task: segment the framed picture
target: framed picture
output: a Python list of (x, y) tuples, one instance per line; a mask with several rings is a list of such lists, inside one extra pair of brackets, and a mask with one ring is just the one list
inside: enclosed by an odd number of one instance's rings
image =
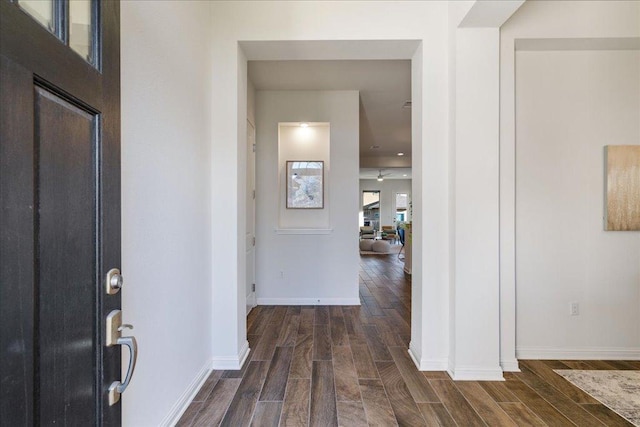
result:
[(606, 187), (605, 192), (605, 231), (640, 231), (640, 145), (610, 145), (605, 147)]
[(324, 161), (311, 161), (294, 160), (290, 161), (286, 161), (286, 209), (324, 209), (324, 193), (323, 189), (324, 173)]

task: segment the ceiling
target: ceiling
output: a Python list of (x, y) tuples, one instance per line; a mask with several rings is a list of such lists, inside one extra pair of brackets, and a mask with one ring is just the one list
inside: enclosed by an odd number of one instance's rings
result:
[(411, 179), (411, 168), (360, 168), (360, 179), (376, 179), (380, 173), (383, 175), (385, 180), (390, 179)]
[[(248, 75), (257, 90), (360, 90), (360, 162), (362, 166), (382, 167), (400, 166), (407, 167), (411, 166), (411, 108), (402, 108), (406, 101), (411, 100), (411, 65), (409, 60), (311, 60), (301, 61), (249, 61)], [(397, 156), (398, 151), (404, 153), (403, 157)]]

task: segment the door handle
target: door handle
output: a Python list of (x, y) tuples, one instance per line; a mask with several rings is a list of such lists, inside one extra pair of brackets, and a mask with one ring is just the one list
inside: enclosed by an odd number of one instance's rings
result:
[(111, 406), (119, 401), (121, 395), (127, 388), (133, 375), (136, 366), (137, 358), (137, 342), (134, 336), (119, 337), (116, 342), (117, 345), (123, 345), (128, 347), (130, 352), (129, 364), (125, 378), (123, 382), (118, 381), (114, 381), (109, 388), (109, 405)]
[(132, 336), (121, 337), (121, 334), (124, 329), (133, 329), (133, 326), (121, 323), (122, 318), (122, 314), (121, 310), (114, 310), (107, 316), (106, 329), (106, 343), (107, 347), (117, 345), (126, 346), (130, 351), (129, 363), (124, 381), (115, 381), (109, 386), (108, 395), (109, 406), (116, 404), (120, 399), (121, 394), (125, 391), (129, 384), (133, 375), (136, 366), (138, 350), (136, 338)]

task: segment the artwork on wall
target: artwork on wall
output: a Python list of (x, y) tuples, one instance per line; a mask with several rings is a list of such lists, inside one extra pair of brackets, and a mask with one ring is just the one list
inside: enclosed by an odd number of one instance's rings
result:
[(324, 161), (307, 161), (295, 160), (286, 162), (286, 171), (287, 175), (286, 186), (286, 208), (291, 209), (324, 209), (324, 194), (323, 190), (324, 172)]
[(612, 231), (640, 231), (640, 145), (614, 145), (605, 147), (606, 186), (605, 203), (605, 230)]

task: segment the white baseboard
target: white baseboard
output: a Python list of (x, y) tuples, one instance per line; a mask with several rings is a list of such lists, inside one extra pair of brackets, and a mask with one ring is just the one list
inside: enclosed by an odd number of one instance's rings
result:
[(209, 361), (207, 361), (181, 396), (171, 409), (168, 415), (164, 418), (160, 424), (160, 426), (167, 426), (167, 427), (176, 425), (204, 383), (207, 379), (211, 370)]
[(640, 360), (640, 348), (604, 348), (581, 349), (537, 347), (516, 347), (516, 359), (569, 360)]
[(500, 362), (503, 372), (521, 372), (518, 360), (514, 358), (515, 359), (507, 360), (501, 360), (501, 362)]
[(211, 368), (217, 370), (240, 370), (247, 359), (250, 351), (249, 344), (246, 340), (237, 356), (221, 357), (213, 357), (211, 364)]
[(257, 305), (256, 298), (256, 294), (255, 292), (251, 292), (246, 298), (246, 314), (248, 315), (251, 310), (252, 309)]
[(447, 369), (448, 363), (447, 359), (428, 359), (422, 358), (420, 353), (415, 347), (411, 341), (408, 350), (410, 356), (417, 368), (421, 371), (446, 371)]
[(411, 358), (418, 369), (420, 369), (420, 361), (419, 363), (420, 357), (419, 352), (412, 346), (412, 342), (410, 342), (408, 352)]
[(307, 305), (305, 306), (314, 305), (339, 305), (360, 306), (360, 298), (323, 298), (257, 298), (257, 305)]
[(454, 381), (504, 381), (503, 371), (500, 367), (494, 368), (473, 367), (463, 367), (457, 368), (449, 367), (448, 372), (451, 377)]

